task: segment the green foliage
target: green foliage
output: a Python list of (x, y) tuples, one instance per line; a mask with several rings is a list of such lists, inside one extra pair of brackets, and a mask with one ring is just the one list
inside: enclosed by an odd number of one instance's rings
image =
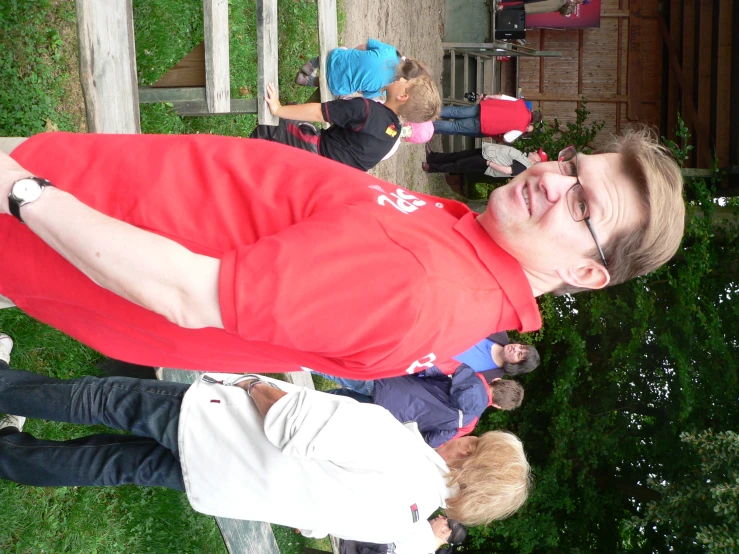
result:
[(587, 154), (592, 153), (593, 149), (592, 145), (597, 135), (601, 131), (605, 124), (602, 120), (588, 122), (590, 114), (585, 97), (583, 97), (579, 107), (575, 109), (576, 117), (574, 122), (569, 122), (562, 126), (558, 119), (548, 120), (544, 119), (529, 139), (518, 139), (512, 145), (523, 151), (537, 150), (541, 148), (550, 155), (550, 159), (554, 159), (558, 153), (568, 145), (574, 145), (578, 151)]
[(679, 436), (687, 448), (676, 454), (687, 459), (688, 469), (672, 482), (666, 483), (651, 479), (649, 484), (661, 494), (660, 500), (647, 503), (644, 514), (633, 518), (631, 525), (638, 531), (647, 526), (657, 527), (664, 535), (666, 543), (682, 553), (735, 554), (739, 549), (739, 435), (731, 431), (716, 433), (709, 430), (698, 433), (683, 433)]
[(669, 147), (678, 162), (682, 168), (684, 163), (689, 157), (690, 151), (694, 148), (690, 141), (691, 136), (688, 128), (678, 112), (678, 127), (676, 131), (678, 138), (678, 142), (673, 141), (663, 136), (662, 139), (665, 145)]
[[(580, 153), (592, 153), (592, 144), (597, 134), (604, 127), (605, 121), (594, 121), (588, 122), (590, 114), (584, 97), (580, 105), (575, 111), (576, 117), (574, 122), (568, 122), (563, 127), (557, 118), (550, 121), (544, 120), (528, 139), (519, 138), (511, 145), (520, 150), (527, 152), (542, 149), (547, 152), (552, 160), (556, 158), (557, 154), (568, 145), (574, 145)], [(470, 198), (487, 198), (492, 190), (497, 186), (486, 183), (476, 183)]]
[[(138, 78), (141, 85), (151, 85), (160, 78), (203, 39), (202, 2), (174, 2), (170, 0), (134, 0), (134, 17), (137, 52)], [(282, 102), (305, 103), (314, 89), (294, 84), (295, 74), (304, 63), (318, 53), (317, 26), (317, 4), (315, 0), (278, 0), (279, 33), (278, 40), (280, 70), (279, 77), (279, 89)], [(256, 0), (232, 0), (229, 12), (231, 93), (233, 98), (257, 97)], [(171, 105), (161, 104), (141, 105), (141, 130), (146, 133), (207, 133), (232, 136), (248, 136), (257, 124), (256, 115), (231, 115), (200, 117), (179, 117)]]
[(74, 26), (75, 8), (73, 2), (51, 2), (47, 0), (13, 0), (0, 2), (0, 42), (3, 46), (0, 53), (0, 136), (25, 136), (44, 131), (49, 123), (63, 130), (77, 130), (81, 122), (69, 111), (65, 109), (66, 91), (71, 79), (77, 79), (76, 74), (70, 74), (68, 67), (61, 63), (68, 53), (76, 49), (76, 45), (63, 41), (58, 29), (62, 26)]
[[(214, 519), (192, 511), (184, 495), (175, 491), (128, 486), (113, 488), (88, 488), (66, 487), (45, 489), (22, 486), (0, 480), (0, 552), (92, 552), (117, 554), (124, 551), (157, 553), (171, 551), (171, 545), (176, 544), (178, 553), (222, 553), (226, 550)], [(0, 310), (0, 329), (13, 337), (16, 345), (12, 357), (13, 366), (57, 378), (71, 378), (97, 374), (97, 363), (102, 360), (101, 355), (63, 334), (26, 316), (16, 309)], [(112, 432), (106, 428), (47, 422), (30, 419), (24, 429), (39, 438), (50, 440), (69, 440), (97, 432)]]
[[(527, 398), (518, 411), (485, 415), (479, 429), (508, 429), (521, 436), (534, 471), (535, 486), (527, 506), (513, 518), (473, 532), (475, 547), (485, 551), (532, 553), (575, 552), (697, 552), (710, 546), (717, 552), (738, 551), (734, 543), (739, 535), (735, 517), (736, 465), (729, 465), (731, 451), (722, 438), (724, 464), (719, 468), (703, 468), (685, 445), (697, 441), (707, 462), (719, 456), (707, 446), (702, 430), (712, 429), (714, 437), (727, 437), (739, 430), (739, 379), (737, 360), (739, 353), (739, 304), (735, 300), (739, 262), (736, 198), (721, 206), (714, 201), (716, 179), (688, 182), (690, 198), (684, 242), (676, 257), (663, 268), (647, 276), (602, 291), (539, 299), (545, 326), (530, 337), (543, 357), (540, 369), (522, 378)], [(692, 480), (696, 491), (703, 487), (706, 497), (693, 495), (685, 510), (692, 528), (664, 520), (673, 506), (664, 486), (674, 486), (674, 494), (686, 494)], [(725, 510), (734, 502), (727, 514), (716, 514), (715, 506)]]

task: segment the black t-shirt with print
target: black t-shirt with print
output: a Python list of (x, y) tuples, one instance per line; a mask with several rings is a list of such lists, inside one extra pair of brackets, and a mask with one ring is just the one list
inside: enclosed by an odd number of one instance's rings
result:
[(321, 155), (362, 170), (367, 171), (379, 163), (392, 148), (400, 136), (401, 126), (398, 116), (391, 110), (382, 104), (362, 98), (355, 98), (348, 100), (338, 100), (322, 103), (321, 109), (324, 119), (331, 124), (330, 128), (322, 132), (319, 149)]

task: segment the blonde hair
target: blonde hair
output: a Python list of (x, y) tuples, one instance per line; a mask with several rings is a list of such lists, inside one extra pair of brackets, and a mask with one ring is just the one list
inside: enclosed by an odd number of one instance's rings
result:
[(460, 466), (450, 469), (448, 487), (458, 487), (459, 493), (447, 500), (446, 512), (449, 517), (468, 525), (481, 525), (508, 517), (517, 511), (524, 503), (527, 498), (530, 485), (530, 467), (526, 459), (521, 441), (513, 434), (501, 431), (493, 431), (484, 434), (479, 438), (475, 452), (464, 460)]
[(422, 123), (434, 120), (439, 117), (441, 109), (441, 98), (438, 90), (431, 78), (427, 75), (422, 75), (409, 80), (406, 86), (407, 100), (399, 106), (398, 113), (405, 121), (413, 123)]
[[(683, 180), (680, 169), (667, 147), (659, 143), (656, 133), (644, 125), (640, 128), (628, 130), (618, 137), (613, 137), (612, 141), (605, 149), (605, 153), (617, 153), (621, 155), (625, 174), (634, 185), (641, 200), (642, 221), (636, 229), (623, 230), (608, 241), (603, 248), (611, 278), (609, 287), (656, 270), (672, 258), (680, 246), (685, 226), (685, 206), (682, 195)], [(565, 285), (556, 290), (557, 294), (578, 292), (581, 288)], [(594, 248), (593, 259), (600, 260), (599, 255)]]
[(501, 379), (495, 381), (490, 384), (490, 388), (492, 392), (494, 405), (498, 406), (502, 410), (512, 410), (521, 406), (524, 396), (524, 390), (521, 384), (514, 380)]

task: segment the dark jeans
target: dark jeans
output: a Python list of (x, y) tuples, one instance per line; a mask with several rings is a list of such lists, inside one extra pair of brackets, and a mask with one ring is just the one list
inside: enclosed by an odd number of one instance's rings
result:
[(440, 119), (434, 121), (434, 130), (436, 134), (457, 135), (476, 137), (481, 137), (486, 136), (481, 132), (480, 119), (480, 104), (472, 104), (467, 106), (443, 106), (441, 110)]
[(185, 384), (118, 377), (97, 378), (93, 377), (65, 380), (51, 378), (28, 372), (12, 370), (0, 360), (0, 412), (47, 420), (92, 425), (102, 424), (114, 429), (129, 431), (135, 435), (98, 434), (67, 441), (40, 440), (25, 432), (12, 432), (0, 435), (0, 478), (35, 486), (111, 486), (130, 484), (165, 487), (185, 491), (178, 454), (178, 424), (182, 399), (189, 386)]
[(352, 398), (356, 400), (361, 403), (373, 403), (373, 397), (359, 393), (353, 390), (344, 388), (334, 389), (326, 391), (325, 392), (336, 395), (345, 396)]
[(482, 148), (445, 153), (439, 152), (431, 152), (426, 157), (430, 173), (484, 173), (488, 167), (487, 162), (482, 155)]

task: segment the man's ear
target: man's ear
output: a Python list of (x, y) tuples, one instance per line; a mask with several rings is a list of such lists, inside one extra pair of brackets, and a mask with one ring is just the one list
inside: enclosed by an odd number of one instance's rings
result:
[(408, 100), (409, 96), (407, 92), (404, 92), (404, 93), (396, 95), (396, 100), (401, 103), (405, 103)]
[(497, 381), (499, 381), (503, 379), (499, 377), (500, 378), (495, 378), (491, 380), (491, 384)]
[(601, 264), (593, 260), (587, 260), (583, 265), (555, 270), (561, 280), (569, 285), (580, 288), (593, 289), (601, 289), (607, 286), (610, 281), (610, 274), (606, 268)]
[(502, 410), (502, 408), (498, 405), (494, 403), (491, 406), (497, 409)]

